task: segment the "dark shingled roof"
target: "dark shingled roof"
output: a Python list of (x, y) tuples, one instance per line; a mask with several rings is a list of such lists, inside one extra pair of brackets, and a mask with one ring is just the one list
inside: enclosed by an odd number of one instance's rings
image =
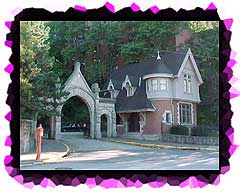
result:
[[(120, 91), (116, 99), (116, 103), (115, 107), (117, 112), (140, 111), (154, 111), (154, 107), (149, 99), (147, 99), (145, 88), (145, 82), (143, 79), (139, 88), (139, 78), (149, 74), (159, 73), (163, 73), (176, 75), (177, 74), (186, 55), (187, 50), (182, 50), (182, 51), (171, 53), (161, 55), (161, 59), (157, 59), (156, 57), (146, 60), (142, 62), (133, 64), (129, 64), (121, 68), (115, 69), (111, 74), (109, 79), (103, 88), (106, 89), (111, 78), (114, 85), (115, 89), (121, 90)], [(127, 96), (125, 88), (121, 89), (122, 83), (125, 79), (126, 75), (128, 75), (132, 85), (137, 88), (133, 96)]]
[(131, 85), (136, 87), (139, 86), (139, 77), (130, 75), (128, 75), (129, 79), (131, 83)]
[(117, 81), (123, 82), (127, 74), (129, 76), (131, 83), (131, 77), (135, 77), (134, 78), (139, 80), (139, 77), (143, 77), (145, 75), (156, 73), (164, 73), (176, 75), (177, 74), (186, 55), (187, 51), (188, 50), (183, 50), (185, 51), (182, 51), (171, 53), (161, 55), (161, 59), (157, 60), (156, 57), (139, 63), (129, 64), (121, 68), (116, 69), (111, 73), (110, 78), (111, 79)]
[(147, 98), (145, 90), (145, 83), (143, 80), (140, 87), (138, 87), (133, 96), (127, 96), (127, 92), (125, 88), (121, 89), (116, 99), (116, 103), (115, 106), (116, 112), (125, 112), (132, 111), (130, 112), (137, 111), (153, 111), (155, 110), (150, 100), (148, 99)]
[(122, 85), (122, 81), (116, 80), (117, 79), (112, 79), (112, 82), (114, 86), (114, 88), (118, 90), (121, 89)]
[(185, 57), (187, 52), (187, 50), (180, 50), (182, 51), (167, 54), (163, 55), (162, 58), (163, 61), (167, 66), (170, 70), (172, 74), (176, 75), (178, 72)]

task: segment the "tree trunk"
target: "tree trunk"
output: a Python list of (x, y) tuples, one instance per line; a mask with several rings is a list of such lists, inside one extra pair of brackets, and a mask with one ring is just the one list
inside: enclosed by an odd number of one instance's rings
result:
[(38, 112), (36, 112), (33, 116), (33, 125), (36, 130), (37, 127), (37, 122)]

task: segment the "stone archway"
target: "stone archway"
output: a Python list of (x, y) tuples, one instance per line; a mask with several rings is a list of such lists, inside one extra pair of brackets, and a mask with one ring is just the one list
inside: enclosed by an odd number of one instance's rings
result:
[[(90, 121), (90, 138), (101, 138), (101, 115), (105, 114), (107, 118), (107, 137), (116, 136), (116, 122), (115, 103), (115, 99), (103, 98), (99, 98), (99, 92), (100, 90), (98, 84), (96, 83), (92, 85), (91, 90), (81, 72), (80, 68), (81, 66), (79, 62), (76, 62), (74, 68), (73, 72), (65, 83), (63, 90), (69, 93), (68, 97), (63, 99), (61, 103), (65, 102), (70, 98), (76, 96), (80, 98), (87, 106), (89, 111)], [(61, 131), (61, 115), (58, 115), (55, 119), (55, 137), (56, 139), (60, 138), (65, 135)], [(57, 108), (59, 114), (61, 114), (62, 109), (64, 104)]]
[(104, 114), (102, 115), (101, 116), (101, 125), (100, 129), (101, 131), (101, 137), (107, 137), (107, 133), (109, 129), (109, 120), (105, 114)]
[[(88, 109), (90, 118), (90, 137), (93, 138), (94, 138), (95, 126), (95, 115), (94, 100), (93, 96), (88, 93), (87, 92), (83, 90), (78, 88), (79, 89), (69, 89), (68, 92), (70, 93), (68, 97), (66, 98), (64, 102), (65, 102), (69, 99), (75, 96), (79, 97), (86, 105)], [(56, 119), (56, 138), (59, 138), (65, 134), (61, 133), (61, 116), (60, 114)], [(62, 109), (64, 104), (60, 106), (59, 106), (58, 110), (59, 114), (63, 113), (62, 112)]]
[[(116, 115), (114, 110), (114, 112), (110, 110), (102, 109), (100, 108), (99, 112), (97, 114), (96, 119), (97, 117), (96, 126), (96, 136), (97, 138), (108, 137), (115, 137), (117, 135), (116, 128)], [(106, 135), (102, 135), (102, 128), (103, 122), (102, 124), (103, 116), (105, 116), (106, 124)]]
[(76, 135), (80, 135), (79, 134), (83, 136), (90, 136), (90, 117), (89, 108), (83, 100), (78, 96), (74, 96), (74, 97), (69, 98), (64, 104), (62, 108), (61, 115), (61, 132), (67, 132), (70, 134), (74, 132), (75, 132)]

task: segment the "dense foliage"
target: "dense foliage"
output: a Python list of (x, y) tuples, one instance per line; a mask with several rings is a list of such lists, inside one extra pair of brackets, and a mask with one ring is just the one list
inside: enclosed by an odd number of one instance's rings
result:
[[(176, 50), (175, 43), (175, 35), (186, 29), (192, 31), (192, 38), (184, 45), (191, 48), (198, 65), (204, 81), (200, 88), (201, 99), (202, 101), (198, 108), (198, 120), (200, 124), (214, 124), (218, 123), (218, 89), (219, 77), (218, 70), (219, 66), (218, 53), (218, 46), (219, 42), (218, 35), (218, 22), (201, 22), (197, 21), (185, 22), (168, 21), (164, 22), (152, 21), (117, 21), (113, 22), (105, 21), (87, 21), (75, 22), (54, 21), (50, 22), (23, 22), (21, 25), (21, 110), (21, 114), (27, 115), (26, 111), (30, 112), (39, 108), (35, 100), (41, 97), (47, 96), (56, 91), (48, 91), (48, 87), (53, 89), (58, 76), (60, 77), (62, 83), (64, 83), (72, 71), (74, 62), (77, 60), (83, 64), (81, 69), (89, 84), (97, 81), (102, 87), (106, 79), (116, 65), (130, 64), (155, 56), (158, 49), (161, 53), (172, 52)], [(41, 101), (40, 104), (45, 104)], [(32, 109), (33, 105), (36, 108)], [(31, 107), (28, 107), (29, 103)]]
[(21, 118), (28, 118), (36, 120), (37, 116), (40, 114), (50, 114), (48, 115), (56, 114), (56, 109), (61, 102), (60, 99), (67, 94), (62, 92), (59, 88), (60, 83), (58, 79), (58, 75), (53, 69), (55, 62), (54, 57), (50, 56), (49, 53), (50, 46), (47, 42), (50, 28), (45, 26), (44, 22), (21, 22), (20, 29), (20, 89), (21, 93), (20, 100), (20, 104)]
[(89, 124), (90, 122), (89, 111), (86, 104), (77, 97), (75, 96), (66, 101), (66, 102), (63, 107), (62, 112), (62, 122), (64, 125), (67, 124), (75, 123), (79, 123), (83, 124), (84, 123)]

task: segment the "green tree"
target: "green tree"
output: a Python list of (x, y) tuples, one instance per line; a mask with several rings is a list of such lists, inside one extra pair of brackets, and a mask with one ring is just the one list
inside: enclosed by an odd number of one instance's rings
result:
[(142, 21), (134, 22), (129, 22), (129, 21), (122, 24), (121, 28), (125, 31), (125, 36), (129, 36), (120, 48), (121, 55), (129, 62), (136, 62), (141, 61), (152, 56), (159, 50), (175, 51), (175, 36), (181, 29), (187, 28), (187, 22), (165, 21), (156, 21), (140, 22)]
[[(66, 81), (73, 69), (73, 63), (77, 60), (84, 64), (81, 69), (89, 85), (97, 81), (102, 87), (106, 79), (119, 58), (124, 64), (138, 62), (156, 55), (157, 51), (164, 52), (172, 52), (176, 50), (175, 39), (175, 35), (186, 29), (192, 31), (192, 38), (183, 46), (190, 47), (198, 64), (204, 83), (200, 88), (201, 99), (202, 101), (198, 108), (199, 124), (218, 123), (218, 106), (215, 104), (218, 103), (218, 80), (219, 76), (218, 71), (219, 66), (218, 55), (218, 47), (219, 41), (218, 37), (219, 31), (218, 22), (208, 21), (185, 21), (181, 22), (173, 21), (94, 21), (68, 22), (64, 21), (60, 22), (53, 22), (48, 22), (47, 25), (50, 28), (48, 41), (50, 46), (50, 55), (56, 58), (53, 68), (60, 76), (62, 83)], [(24, 81), (26, 87), (30, 86), (27, 81)], [(37, 74), (37, 68), (31, 72)], [(34, 53), (28, 52), (24, 54), (32, 55)]]
[(45, 22), (37, 21), (32, 22), (30, 21), (22, 21), (20, 24), (20, 93), (20, 114), (21, 118), (28, 118), (32, 119), (36, 122), (38, 114), (43, 113), (43, 114), (52, 115), (57, 113), (56, 109), (59, 104), (61, 104), (61, 98), (67, 95), (58, 87), (55, 85), (59, 84), (58, 79), (58, 74), (53, 70), (54, 62), (55, 58), (49, 56), (49, 51), (50, 47), (47, 42), (50, 28), (45, 26)]

